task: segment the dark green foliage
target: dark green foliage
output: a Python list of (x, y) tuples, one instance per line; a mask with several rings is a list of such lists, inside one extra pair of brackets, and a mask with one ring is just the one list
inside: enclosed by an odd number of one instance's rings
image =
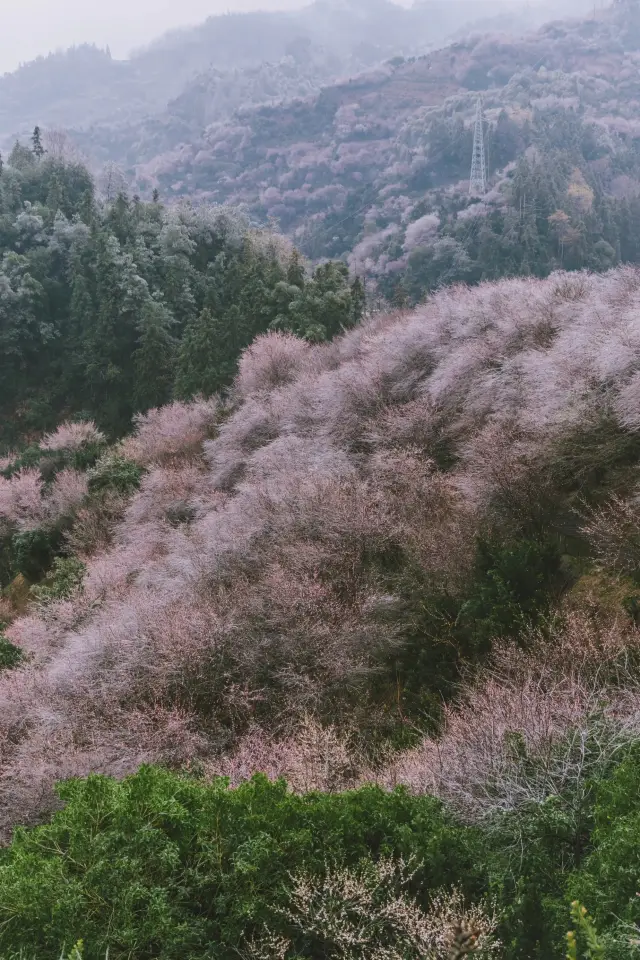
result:
[(175, 385), (175, 392), (178, 397), (187, 399), (199, 394), (209, 398), (231, 380), (233, 373), (233, 363), (228, 360), (231, 352), (228, 348), (229, 340), (234, 337), (232, 329), (213, 316), (210, 310), (206, 308), (188, 324), (180, 347)]
[(420, 865), (409, 892), (424, 909), (433, 891), (456, 884), (472, 902), (488, 895), (496, 906), (504, 960), (560, 960), (566, 947), (571, 911), (579, 949), (587, 955), (594, 924), (578, 922), (574, 899), (589, 903), (608, 958), (625, 958), (640, 918), (637, 893), (640, 864), (639, 760), (637, 748), (621, 755), (616, 768), (598, 766), (596, 733), (586, 746), (588, 766), (598, 776), (545, 801), (495, 816), (483, 828), (457, 825), (435, 799), (367, 787), (341, 794), (292, 795), (284, 782), (270, 783), (262, 775), (231, 791), (223, 779), (209, 783), (148, 766), (122, 782), (98, 776), (64, 784), (58, 789), (66, 805), (47, 826), (17, 830), (12, 845), (0, 855), (0, 952), (58, 960), (61, 948), (83, 937), (87, 960), (102, 960), (107, 950), (112, 958), (232, 958), (266, 926), (292, 941), (298, 956), (309, 957), (309, 945), (283, 916), (295, 873), (322, 876), (327, 867), (349, 866), (380, 857), (404, 857)]
[[(362, 288), (351, 285), (345, 265), (326, 264), (308, 278), (298, 258), (251, 234), (246, 223), (215, 210), (185, 211), (178, 215), (115, 191), (107, 205), (96, 202), (91, 177), (83, 167), (42, 156), (35, 133), (33, 151), (17, 143), (0, 181), (0, 448), (10, 447), (80, 414), (96, 421), (112, 438), (128, 431), (134, 414), (167, 402), (175, 395), (210, 394), (231, 384), (241, 351), (275, 324), (314, 339), (327, 339), (356, 322), (362, 314)], [(284, 317), (278, 287), (293, 276), (293, 309)]]
[(0, 631), (0, 671), (12, 669), (20, 664), (23, 659), (23, 655), (19, 648), (10, 642)]
[(311, 281), (306, 283), (295, 261), (289, 271), (288, 282), (278, 284), (274, 293), (280, 311), (272, 324), (272, 328), (290, 331), (301, 337), (316, 342), (326, 341), (341, 333), (361, 320), (364, 309), (364, 291), (359, 279), (349, 286), (348, 268), (343, 264), (329, 263), (317, 268), (314, 272)]
[(52, 566), (55, 558), (61, 551), (64, 545), (64, 535), (60, 525), (49, 528), (40, 528), (14, 534), (11, 540), (11, 557), (12, 567), (9, 579), (21, 574), (28, 582), (32, 583), (40, 581)]
[(89, 473), (89, 491), (94, 494), (106, 491), (112, 491), (124, 495), (130, 494), (139, 488), (144, 470), (133, 462), (115, 454), (109, 454), (98, 462)]
[(36, 159), (39, 160), (44, 156), (45, 151), (42, 143), (41, 130), (39, 126), (36, 126), (33, 132), (32, 139), (32, 150)]
[(393, 738), (404, 735), (407, 719), (427, 730), (438, 725), (443, 701), (451, 697), (458, 688), (461, 669), (465, 663), (479, 663), (489, 652), (494, 641), (502, 639), (517, 641), (528, 628), (538, 626), (569, 581), (556, 541), (514, 540), (510, 542), (482, 539), (478, 541), (475, 565), (464, 590), (460, 592), (434, 591), (419, 581), (403, 591), (404, 610), (394, 610), (394, 628), (406, 618), (402, 645), (384, 665), (384, 676), (397, 692), (396, 714), (401, 720), (400, 728), (394, 731)]
[(625, 957), (629, 955), (623, 948), (623, 927), (627, 925), (627, 937), (631, 937), (634, 927), (640, 923), (640, 901), (639, 893), (640, 861), (640, 753), (636, 746), (611, 777), (599, 783), (594, 813), (595, 825), (593, 852), (587, 857), (580, 871), (571, 880), (571, 893), (588, 903), (600, 929), (617, 928), (622, 942), (616, 951), (612, 946), (606, 957)]
[[(568, 805), (562, 798), (552, 798), (542, 805), (531, 804), (528, 809), (496, 819), (487, 837), (484, 855), (493, 893), (501, 904), (502, 934), (507, 948), (505, 952), (509, 960), (518, 960), (561, 956), (562, 938), (567, 929), (566, 906), (567, 902), (566, 887), (570, 873), (577, 863), (574, 855), (575, 823)], [(589, 836), (589, 824), (585, 824), (587, 841)]]
[(235, 958), (244, 943), (261, 932), (265, 923), (289, 933), (278, 909), (286, 906), (292, 873), (302, 869), (321, 874), (327, 864), (355, 865), (364, 857), (417, 854), (424, 865), (415, 881), (415, 893), (424, 904), (429, 891), (463, 877), (467, 893), (478, 893), (477, 874), (473, 861), (473, 832), (453, 825), (435, 800), (368, 788), (340, 795), (292, 796), (283, 782), (273, 784), (260, 777), (231, 792), (223, 780), (210, 785), (147, 767), (121, 783), (97, 776), (63, 785), (59, 790), (67, 805), (47, 827), (18, 831), (10, 849), (0, 859), (0, 951), (23, 949), (43, 960), (57, 960), (61, 945), (83, 937), (87, 960), (102, 958), (107, 947), (112, 958)]
[(52, 567), (42, 584), (32, 588), (32, 595), (41, 603), (69, 598), (82, 582), (86, 568), (84, 563), (75, 557), (56, 557)]
[(492, 639), (517, 637), (525, 628), (537, 625), (562, 581), (561, 558), (556, 544), (533, 541), (519, 541), (512, 545), (481, 540), (478, 545), (476, 573), (470, 595), (460, 610), (459, 621), (473, 636), (475, 645), (485, 652)]
[(134, 390), (134, 405), (136, 410), (143, 412), (167, 403), (171, 396), (174, 373), (176, 344), (173, 336), (174, 320), (170, 312), (161, 302), (150, 300), (143, 309), (139, 325), (138, 346), (134, 354), (135, 381)]

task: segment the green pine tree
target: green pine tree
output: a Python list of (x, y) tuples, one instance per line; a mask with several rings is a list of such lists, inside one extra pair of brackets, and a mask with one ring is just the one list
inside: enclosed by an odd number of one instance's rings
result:
[(40, 127), (36, 125), (31, 139), (32, 143), (32, 152), (35, 158), (39, 161), (44, 156), (45, 152), (44, 148), (42, 144), (41, 131)]
[(71, 267), (71, 292), (66, 327), (66, 343), (67, 347), (64, 365), (65, 388), (69, 399), (73, 398), (78, 408), (82, 409), (85, 401), (85, 378), (84, 373), (86, 361), (85, 350), (90, 331), (95, 321), (95, 305), (91, 294), (90, 285), (81, 258), (77, 255), (72, 258)]
[(175, 359), (176, 344), (172, 331), (175, 321), (167, 307), (160, 301), (150, 299), (143, 308), (139, 327), (138, 345), (133, 357), (135, 374), (134, 401), (135, 410), (140, 413), (163, 404), (170, 399)]
[(34, 166), (34, 152), (17, 140), (16, 141), (9, 157), (9, 165), (16, 170), (24, 171)]
[(50, 222), (54, 221), (57, 213), (61, 211), (63, 212), (66, 205), (66, 200), (64, 187), (58, 175), (54, 172), (50, 180), (46, 203), (49, 215)]
[(289, 285), (296, 286), (303, 288), (305, 284), (306, 280), (304, 265), (302, 258), (297, 250), (293, 251), (287, 269), (287, 281)]
[(149, 295), (148, 286), (138, 273), (131, 255), (123, 251), (115, 236), (109, 233), (98, 235), (96, 266), (96, 309), (93, 323), (89, 331), (85, 347), (87, 391), (92, 400), (94, 417), (113, 434), (127, 429), (133, 410), (133, 396), (135, 377), (132, 358), (138, 342), (137, 324)]
[(199, 394), (211, 396), (227, 384), (233, 375), (237, 358), (230, 349), (229, 328), (210, 312), (206, 307), (186, 328), (179, 351), (177, 374), (175, 384), (175, 394), (180, 398), (187, 399)]

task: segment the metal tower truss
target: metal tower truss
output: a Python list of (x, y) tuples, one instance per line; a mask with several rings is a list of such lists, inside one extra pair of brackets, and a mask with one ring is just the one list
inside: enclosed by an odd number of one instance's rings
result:
[(471, 196), (484, 195), (487, 190), (487, 171), (485, 145), (484, 140), (483, 109), (482, 98), (478, 98), (476, 112), (470, 185), (469, 192)]

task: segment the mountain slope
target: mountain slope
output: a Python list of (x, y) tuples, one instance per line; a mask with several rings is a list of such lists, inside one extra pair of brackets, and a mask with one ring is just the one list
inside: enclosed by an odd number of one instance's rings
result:
[[(640, 273), (629, 268), (603, 276), (557, 274), (545, 281), (519, 280), (443, 292), (412, 314), (379, 315), (330, 345), (316, 347), (277, 333), (257, 341), (242, 359), (231, 410), (216, 403), (175, 404), (139, 418), (137, 432), (99, 463), (68, 540), (87, 573), (47, 593), (6, 631), (28, 660), (0, 678), (1, 811), (5, 826), (37, 811), (55, 778), (94, 771), (134, 770), (143, 759), (220, 763), (256, 725), (284, 737), (306, 713), (353, 730), (369, 749), (387, 739), (402, 743), (410, 730), (437, 730), (443, 702), (455, 693), (464, 664), (483, 663), (496, 640), (515, 637), (537, 625), (583, 573), (597, 589), (599, 562), (613, 575), (636, 569), (636, 547), (619, 557), (614, 544), (637, 511), (635, 496), (640, 459), (638, 390)], [(6, 474), (0, 485), (0, 517), (24, 535), (40, 526), (53, 488), (36, 484), (37, 467)], [(83, 439), (64, 427), (43, 446), (72, 453)], [(127, 463), (141, 488), (115, 486)], [(634, 584), (625, 579), (611, 601), (617, 603)], [(24, 605), (24, 588), (15, 587), (15, 602)]]
[[(415, 15), (386, 0), (365, 3), (319, 0), (301, 11), (266, 13), (230, 14), (212, 17), (200, 26), (167, 34), (145, 49), (135, 52), (129, 61), (113, 61), (108, 53), (86, 46), (41, 58), (0, 79), (0, 139), (33, 129), (33, 125), (84, 128), (99, 122), (120, 123), (142, 118), (162, 110), (183, 91), (186, 84), (211, 67), (223, 72), (241, 70), (267, 62), (278, 62), (297, 46), (303, 50), (309, 43), (332, 64), (333, 76), (361, 69), (394, 54), (425, 47), (443, 38), (444, 33), (432, 20), (427, 35), (417, 38)], [(489, 11), (500, 9), (500, 3), (487, 0), (478, 9)], [(445, 21), (459, 23), (471, 14), (463, 5), (460, 18), (448, 16)]]
[[(628, 176), (631, 188), (638, 176), (635, 146), (638, 124), (636, 77), (640, 34), (634, 23), (634, 6), (621, 5), (599, 14), (596, 19), (555, 22), (519, 39), (501, 35), (476, 36), (425, 56), (388, 62), (373, 71), (327, 87), (315, 96), (284, 104), (238, 111), (232, 121), (211, 124), (203, 138), (136, 166), (139, 187), (158, 186), (166, 196), (189, 195), (216, 202), (243, 203), (256, 218), (275, 217), (311, 257), (346, 255), (362, 240), (363, 248), (355, 254), (363, 263), (373, 256), (375, 272), (383, 274), (390, 262), (407, 267), (406, 228), (426, 214), (441, 215), (443, 191), (463, 196), (470, 162), (472, 127), (478, 93), (484, 97), (493, 184), (502, 188), (492, 195), (493, 208), (499, 212), (510, 202), (500, 170), (520, 158), (541, 159), (558, 168), (553, 152), (565, 146), (563, 165), (576, 167), (591, 189), (607, 197), (616, 193), (615, 177)], [(564, 125), (577, 131), (563, 142), (550, 129)], [(453, 200), (454, 215), (466, 203)]]
[[(276, 67), (286, 57), (302, 65), (301, 87), (285, 83), (279, 88), (279, 97), (297, 95), (305, 89), (316, 89), (338, 77), (354, 74), (397, 54), (419, 53), (443, 42), (449, 33), (479, 18), (513, 10), (514, 3), (500, 0), (427, 0), (408, 11), (387, 0), (317, 0), (308, 7), (292, 12), (233, 14), (212, 17), (198, 27), (171, 32), (124, 61), (113, 61), (109, 53), (87, 46), (41, 58), (0, 79), (0, 144), (32, 130), (34, 126), (72, 128), (78, 132), (99, 125), (103, 127), (85, 140), (90, 157), (139, 163), (141, 148), (146, 156), (201, 135), (202, 122), (187, 126), (180, 123), (185, 101), (195, 101), (189, 111), (204, 122), (197, 105), (208, 85), (234, 87), (223, 114), (208, 119), (227, 117), (238, 105), (267, 102), (272, 98), (267, 80), (264, 92), (259, 82), (244, 79), (243, 73), (267, 64)], [(532, 18), (539, 23), (544, 19), (544, 4), (530, 10), (518, 4), (521, 24)], [(588, 0), (564, 0), (564, 6), (585, 5)], [(147, 121), (150, 129), (140, 138), (139, 121)], [(171, 103), (178, 98), (182, 101), (175, 114)], [(159, 128), (164, 128), (165, 141), (158, 137)], [(309, 59), (317, 68), (309, 72)]]

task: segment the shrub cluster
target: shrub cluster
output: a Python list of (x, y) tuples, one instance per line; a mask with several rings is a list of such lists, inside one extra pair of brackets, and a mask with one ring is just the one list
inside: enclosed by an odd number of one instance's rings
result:
[[(284, 781), (270, 782), (261, 775), (232, 790), (224, 779), (209, 782), (148, 766), (121, 782), (98, 776), (68, 782), (58, 790), (66, 805), (47, 826), (18, 830), (10, 847), (0, 857), (0, 954), (57, 960), (63, 943), (68, 950), (79, 936), (85, 942), (84, 960), (131, 957), (196, 958), (214, 956), (355, 958), (387, 956), (444, 959), (466, 953), (455, 943), (473, 937), (473, 955), (561, 960), (571, 911), (574, 929), (568, 940), (569, 957), (628, 957), (640, 917), (637, 893), (639, 834), (637, 806), (640, 754), (634, 748), (593, 786), (579, 823), (573, 819), (571, 791), (517, 813), (499, 815), (487, 829), (459, 825), (435, 799), (369, 786), (341, 794), (292, 794)], [(590, 903), (600, 939), (586, 913), (575, 899)]]
[(304, 955), (306, 937), (282, 913), (289, 905), (292, 875), (301, 871), (321, 877), (330, 866), (355, 868), (364, 859), (411, 857), (421, 849), (421, 865), (411, 885), (413, 896), (427, 908), (429, 894), (465, 874), (470, 895), (478, 890), (471, 845), (433, 799), (416, 800), (401, 792), (389, 794), (373, 787), (337, 796), (311, 794), (303, 797), (288, 793), (285, 782), (271, 783), (260, 777), (230, 792), (225, 781), (209, 784), (147, 767), (122, 783), (99, 777), (67, 783), (60, 791), (66, 806), (47, 827), (18, 831), (11, 847), (0, 858), (0, 951), (9, 949), (53, 960), (70, 937), (84, 939), (87, 960), (99, 960), (108, 948), (111, 957), (208, 957), (214, 943), (217, 957), (236, 957), (238, 949), (263, 936), (266, 927), (291, 937)]
[[(591, 628), (562, 606), (563, 595), (597, 581), (601, 567), (630, 581), (613, 604), (621, 647), (634, 645), (633, 524), (638, 459), (635, 318), (638, 307), (638, 275), (625, 269), (606, 276), (578, 275), (444, 291), (412, 315), (377, 316), (332, 342), (314, 346), (277, 332), (256, 341), (242, 360), (230, 405), (216, 400), (179, 401), (138, 416), (134, 434), (91, 466), (87, 476), (89, 491), (69, 529), (18, 529), (15, 534), (41, 580), (58, 555), (72, 548), (86, 567), (82, 588), (12, 622), (7, 638), (35, 658), (39, 668), (0, 681), (0, 730), (25, 732), (2, 757), (1, 816), (8, 829), (18, 809), (29, 819), (61, 774), (134, 769), (141, 760), (178, 762), (199, 760), (212, 768), (262, 742), (294, 743), (303, 718), (335, 726), (337, 739), (375, 768), (388, 748), (415, 748), (429, 791), (466, 797), (460, 806), (484, 808), (487, 789), (480, 770), (489, 745), (465, 734), (454, 701), (469, 671), (482, 670), (495, 645), (529, 645), (533, 630), (543, 641), (539, 662), (546, 669), (548, 650)], [(547, 725), (563, 736), (574, 723), (586, 737), (591, 703), (602, 694), (614, 729), (633, 727), (634, 688), (619, 719), (609, 708), (622, 684), (606, 684), (597, 692), (577, 673), (569, 690), (575, 710), (563, 712), (561, 698), (542, 697), (534, 669), (471, 684), (478, 715), (507, 735), (511, 729), (543, 757)], [(536, 796), (563, 778), (552, 739)], [(27, 467), (5, 480), (10, 484), (37, 481), (35, 502), (48, 499), (47, 480)], [(438, 735), (451, 731), (451, 770), (437, 772)], [(32, 710), (44, 698), (57, 718), (53, 742), (46, 710)], [(460, 778), (465, 766), (475, 771), (468, 791)], [(477, 759), (470, 764), (464, 743), (475, 744)], [(502, 747), (497, 767), (513, 771)], [(509, 772), (506, 796), (519, 796)], [(505, 705), (504, 715), (492, 714), (492, 702)], [(116, 762), (112, 750), (115, 736), (122, 742)], [(34, 769), (34, 755), (48, 761)]]

